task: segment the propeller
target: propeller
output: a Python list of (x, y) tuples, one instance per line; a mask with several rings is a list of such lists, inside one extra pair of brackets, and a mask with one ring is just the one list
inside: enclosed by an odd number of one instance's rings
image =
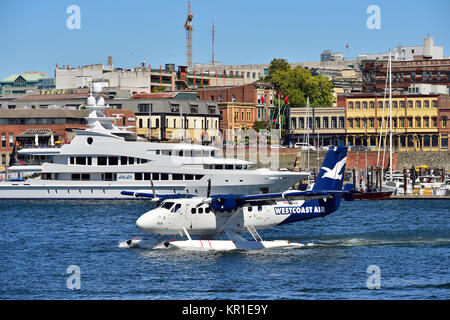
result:
[(211, 193), (211, 179), (208, 179), (207, 191), (206, 198), (203, 198), (201, 202), (198, 204), (197, 204), (196, 208), (197, 208), (204, 204), (208, 204), (210, 205), (212, 201), (211, 197), (210, 199)]
[(207, 194), (207, 198), (209, 198), (211, 194), (211, 179), (212, 178), (208, 179)]
[(159, 202), (160, 200), (156, 195), (156, 193), (153, 181), (154, 180), (150, 179), (151, 187), (152, 189), (153, 199), (151, 199), (151, 202)]

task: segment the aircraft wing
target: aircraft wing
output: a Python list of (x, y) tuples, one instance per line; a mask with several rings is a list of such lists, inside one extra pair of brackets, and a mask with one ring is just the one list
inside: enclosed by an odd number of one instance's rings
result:
[(153, 194), (152, 192), (140, 191), (129, 191), (125, 190), (120, 192), (122, 195), (131, 196), (139, 198), (150, 198), (155, 201), (163, 201), (167, 199), (191, 198), (194, 195), (186, 194)]
[(298, 200), (303, 200), (320, 199), (336, 195), (340, 196), (342, 195), (346, 196), (352, 193), (348, 190), (344, 189), (345, 190), (308, 190), (306, 191), (290, 190), (280, 193), (275, 193), (252, 195), (246, 195), (239, 197), (239, 201), (245, 202), (264, 201), (275, 201)]

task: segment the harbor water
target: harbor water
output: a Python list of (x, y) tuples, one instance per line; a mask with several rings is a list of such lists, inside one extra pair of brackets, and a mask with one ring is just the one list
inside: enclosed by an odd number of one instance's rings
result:
[[(395, 200), (343, 202), (340, 209), (329, 216), (260, 231), (263, 240), (284, 239), (310, 245), (298, 248), (278, 249), (242, 252), (189, 252), (177, 250), (152, 250), (121, 248), (120, 243), (135, 236), (146, 236), (135, 227), (136, 218), (153, 206), (147, 201), (132, 200), (128, 201), (1, 201), (0, 206), (0, 299), (233, 299), (450, 299), (449, 255), (450, 251), (450, 200)], [(79, 288), (70, 285), (73, 275), (78, 275)]]

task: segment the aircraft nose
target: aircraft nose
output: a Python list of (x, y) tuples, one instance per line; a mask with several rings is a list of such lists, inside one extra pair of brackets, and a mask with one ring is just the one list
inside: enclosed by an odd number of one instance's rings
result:
[(141, 230), (145, 232), (150, 232), (150, 231), (153, 227), (153, 219), (151, 214), (145, 213), (137, 219), (136, 224), (137, 227)]

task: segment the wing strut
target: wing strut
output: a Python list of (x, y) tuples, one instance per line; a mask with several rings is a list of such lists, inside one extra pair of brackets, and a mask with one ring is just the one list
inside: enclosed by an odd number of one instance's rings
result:
[(251, 234), (255, 241), (259, 241), (260, 242), (264, 240), (262, 238), (259, 234), (253, 225), (249, 225), (248, 227), (247, 225), (247, 229), (250, 234)]

